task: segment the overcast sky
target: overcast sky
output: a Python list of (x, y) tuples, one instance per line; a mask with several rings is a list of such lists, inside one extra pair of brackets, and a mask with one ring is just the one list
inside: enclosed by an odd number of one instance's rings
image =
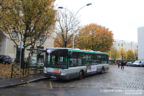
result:
[(104, 26), (113, 32), (114, 36), (114, 39), (122, 40), (131, 41), (137, 42), (137, 28), (144, 26), (144, 0), (56, 0), (56, 4), (55, 2), (56, 7), (61, 6), (62, 6), (74, 12), (77, 12), (79, 8), (80, 8), (86, 4), (88, 3), (92, 3), (92, 5), (90, 6), (85, 7), (82, 9), (81, 9), (77, 15), (78, 16), (82, 26), (89, 24), (94, 23)]

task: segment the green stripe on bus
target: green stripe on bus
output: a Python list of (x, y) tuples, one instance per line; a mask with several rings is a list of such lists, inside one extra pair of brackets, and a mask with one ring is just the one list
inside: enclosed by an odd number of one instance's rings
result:
[(68, 49), (68, 51), (77, 52), (87, 53), (100, 54), (108, 55), (108, 53), (96, 51), (90, 51), (82, 50), (72, 49)]

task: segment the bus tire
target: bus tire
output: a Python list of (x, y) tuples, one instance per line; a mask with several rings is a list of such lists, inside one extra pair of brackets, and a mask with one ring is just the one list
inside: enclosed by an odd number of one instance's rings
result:
[(106, 68), (102, 67), (101, 72), (101, 74), (105, 73), (105, 69)]
[(83, 79), (84, 77), (84, 73), (85, 72), (81, 71), (79, 73), (79, 80)]

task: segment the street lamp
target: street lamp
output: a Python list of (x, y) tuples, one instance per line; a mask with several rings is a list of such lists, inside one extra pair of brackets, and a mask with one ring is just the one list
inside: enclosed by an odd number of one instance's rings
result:
[(75, 13), (75, 17), (79, 12), (79, 11), (85, 7), (92, 5), (92, 3), (87, 3), (87, 4), (78, 9), (79, 10)]
[(87, 3), (86, 6), (88, 6), (92, 5), (92, 3)]
[[(74, 16), (78, 16), (77, 15), (81, 9), (83, 9), (85, 7), (92, 5), (92, 3), (87, 3), (87, 4), (79, 8), (74, 15)], [(75, 44), (75, 42), (74, 44), (75, 38), (75, 32), (73, 32), (73, 49)], [(61, 6), (57, 7), (60, 9), (64, 9), (65, 8)]]
[(89, 33), (92, 37), (91, 40), (92, 40), (91, 43), (92, 41), (91, 49), (94, 50), (94, 38), (96, 38), (96, 34), (93, 33), (97, 31), (90, 30)]
[(57, 8), (62, 9), (64, 8), (61, 6)]

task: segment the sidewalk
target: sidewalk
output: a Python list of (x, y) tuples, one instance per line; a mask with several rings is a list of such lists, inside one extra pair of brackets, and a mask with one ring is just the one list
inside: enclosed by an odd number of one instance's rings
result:
[(14, 79), (10, 79), (2, 81), (0, 81), (0, 90), (1, 88), (14, 87), (15, 86), (24, 84), (36, 81), (48, 78), (46, 77), (42, 74), (33, 74), (35, 75), (31, 75), (27, 77)]

